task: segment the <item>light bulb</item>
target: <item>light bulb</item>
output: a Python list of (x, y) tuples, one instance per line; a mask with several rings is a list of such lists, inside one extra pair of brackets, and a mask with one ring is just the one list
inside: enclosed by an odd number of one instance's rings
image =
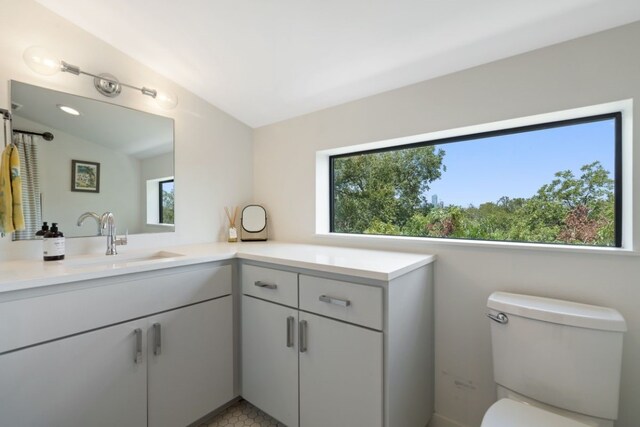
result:
[(158, 90), (156, 94), (155, 99), (156, 103), (161, 107), (165, 109), (172, 109), (176, 107), (178, 103), (178, 99), (176, 95), (172, 93), (162, 90)]
[(59, 59), (44, 47), (38, 46), (33, 46), (26, 49), (23, 55), (23, 59), (30, 69), (39, 74), (49, 76), (55, 74), (61, 70), (61, 63)]
[(70, 115), (75, 116), (79, 116), (80, 114), (80, 112), (74, 108), (70, 107), (65, 105), (57, 104), (57, 107), (64, 112)]

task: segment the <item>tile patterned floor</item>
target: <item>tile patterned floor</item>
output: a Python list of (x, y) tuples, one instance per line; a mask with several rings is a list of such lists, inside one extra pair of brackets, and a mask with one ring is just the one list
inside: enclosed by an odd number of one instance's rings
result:
[(204, 424), (200, 427), (286, 427), (285, 425), (278, 422), (262, 411), (255, 407), (245, 400), (241, 400), (226, 409), (207, 424)]

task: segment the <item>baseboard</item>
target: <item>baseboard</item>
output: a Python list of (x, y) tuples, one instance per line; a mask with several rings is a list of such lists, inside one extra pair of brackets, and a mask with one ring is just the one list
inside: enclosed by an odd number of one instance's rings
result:
[(204, 425), (202, 424), (207, 424), (207, 421), (211, 420), (226, 409), (241, 400), (242, 400), (242, 396), (238, 396), (221, 406), (204, 416), (190, 424), (186, 427), (198, 427)]
[(427, 427), (468, 427), (466, 426), (436, 413), (435, 412), (433, 416)]

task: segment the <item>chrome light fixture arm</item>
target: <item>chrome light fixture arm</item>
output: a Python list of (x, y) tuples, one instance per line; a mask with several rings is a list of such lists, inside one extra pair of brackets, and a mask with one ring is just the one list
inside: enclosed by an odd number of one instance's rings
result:
[(52, 55), (47, 49), (37, 46), (32, 46), (25, 50), (23, 57), (27, 65), (34, 71), (43, 75), (52, 75), (60, 71), (72, 74), (77, 76), (83, 74), (94, 78), (94, 86), (98, 92), (107, 97), (116, 97), (121, 93), (122, 87), (130, 88), (140, 92), (142, 94), (154, 98), (159, 105), (164, 108), (169, 109), (173, 108), (177, 105), (178, 101), (176, 96), (167, 92), (159, 92), (158, 90), (146, 87), (140, 87), (125, 83), (120, 82), (116, 77), (108, 73), (96, 74), (84, 71), (78, 66), (59, 59)]

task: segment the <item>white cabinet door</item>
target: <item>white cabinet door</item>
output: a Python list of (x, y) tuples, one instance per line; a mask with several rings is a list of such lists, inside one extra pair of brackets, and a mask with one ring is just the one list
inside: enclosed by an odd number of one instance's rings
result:
[(298, 310), (246, 296), (242, 296), (242, 395), (247, 400), (279, 421), (290, 427), (298, 427), (298, 369), (297, 326)]
[[(15, 427), (114, 427), (146, 427), (146, 381), (147, 377), (146, 346), (143, 332), (146, 328), (146, 318), (94, 331), (9, 353), (0, 356), (0, 425)], [(140, 361), (135, 362), (137, 343), (140, 347)], [(140, 330), (139, 340), (135, 332), (136, 328)]]
[(300, 426), (305, 427), (345, 426), (354, 427), (375, 427), (383, 425), (383, 338), (382, 333), (307, 313), (299, 312), (302, 343), (300, 351)]
[(148, 387), (149, 427), (168, 427), (185, 426), (195, 421), (234, 398), (233, 381), (233, 320), (232, 297), (226, 296), (221, 298), (171, 311), (149, 318), (148, 341)]

